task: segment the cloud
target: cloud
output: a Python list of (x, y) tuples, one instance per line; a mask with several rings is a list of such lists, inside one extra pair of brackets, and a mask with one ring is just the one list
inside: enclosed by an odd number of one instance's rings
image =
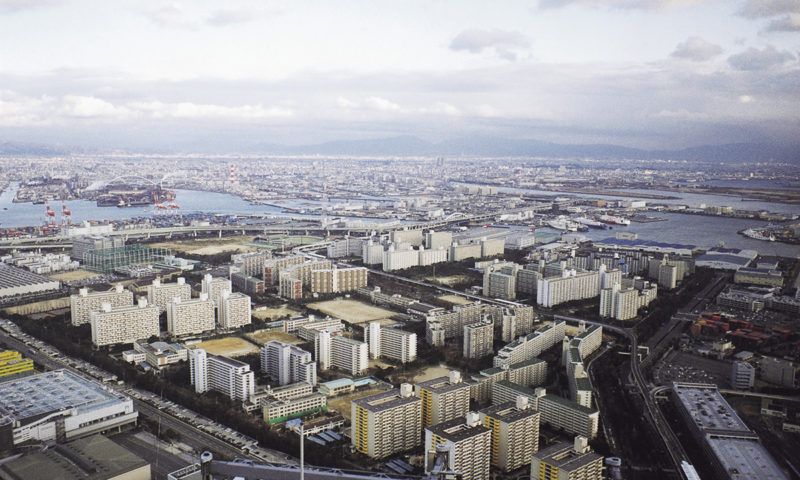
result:
[(168, 2), (160, 7), (142, 12), (151, 22), (160, 27), (173, 28), (196, 28), (195, 22), (191, 20), (181, 4), (177, 2)]
[(711, 118), (709, 114), (700, 112), (691, 111), (684, 109), (677, 110), (662, 110), (655, 115), (655, 117), (660, 118), (692, 121), (705, 120)]
[(774, 46), (770, 45), (761, 50), (751, 47), (745, 51), (729, 57), (728, 62), (734, 69), (744, 71), (759, 71), (768, 70), (780, 66), (789, 61), (796, 59), (795, 55), (785, 50), (779, 52)]
[(101, 99), (93, 97), (73, 95), (67, 95), (62, 98), (61, 108), (57, 111), (62, 115), (69, 117), (86, 118), (112, 118), (121, 119), (128, 116), (130, 112), (127, 108), (115, 106), (111, 103)]
[(767, 18), (785, 14), (796, 13), (800, 13), (800, 0), (747, 0), (743, 7), (739, 10), (739, 14), (748, 18)]
[(539, 9), (560, 8), (570, 5), (583, 5), (593, 7), (602, 7), (619, 9), (644, 10), (661, 10), (678, 7), (688, 7), (707, 3), (711, 0), (539, 0)]
[(800, 13), (790, 13), (770, 22), (765, 31), (774, 32), (795, 32), (800, 31)]
[(20, 11), (55, 5), (62, 3), (61, 0), (0, 0), (0, 13), (14, 13)]
[(454, 51), (467, 51), (471, 53), (480, 53), (488, 49), (493, 49), (496, 55), (504, 59), (511, 61), (515, 61), (517, 57), (517, 50), (529, 47), (530, 43), (527, 37), (521, 33), (514, 31), (507, 31), (496, 29), (491, 30), (473, 29), (468, 29), (459, 33), (452, 41), (449, 48)]
[(401, 107), (397, 104), (383, 98), (375, 96), (371, 96), (365, 100), (365, 105), (372, 109), (379, 111), (388, 112), (398, 112), (402, 111)]
[(673, 57), (685, 59), (698, 62), (710, 60), (722, 53), (723, 49), (719, 46), (708, 42), (697, 36), (693, 36), (678, 45), (671, 55)]
[(205, 24), (212, 26), (222, 27), (232, 25), (241, 24), (253, 21), (257, 16), (254, 11), (248, 10), (219, 10), (214, 12), (205, 20)]

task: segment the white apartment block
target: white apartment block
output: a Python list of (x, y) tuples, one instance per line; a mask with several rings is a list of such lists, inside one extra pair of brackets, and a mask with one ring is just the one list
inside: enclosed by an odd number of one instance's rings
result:
[[(437, 327), (444, 328), (446, 339), (461, 337), (464, 332), (463, 327), (470, 324), (480, 322), (488, 315), (495, 322), (499, 323), (502, 321), (503, 309), (492, 305), (481, 304), (479, 301), (471, 304), (454, 306), (451, 312), (437, 312), (426, 316), (426, 329), (430, 329), (435, 322)], [(429, 336), (427, 330), (426, 332), (426, 340)]]
[(493, 363), (495, 367), (514, 364), (524, 362), (539, 357), (543, 351), (545, 351), (557, 344), (561, 343), (564, 337), (566, 329), (566, 324), (563, 320), (559, 322), (552, 322), (545, 326), (539, 328), (532, 333), (518, 339), (502, 348), (495, 357)]
[(249, 296), (239, 292), (232, 293), (225, 291), (222, 296), (219, 312), (219, 322), (221, 327), (228, 329), (238, 328), (251, 323), (251, 300)]
[(423, 230), (395, 230), (390, 233), (390, 241), (393, 243), (406, 243), (410, 244), (414, 246), (419, 246), (423, 244)]
[(480, 244), (470, 244), (460, 245), (454, 241), (451, 247), (449, 255), (450, 261), (456, 262), (472, 258), (480, 258), (482, 255), (482, 249)]
[(187, 301), (191, 299), (191, 286), (186, 283), (184, 277), (179, 277), (176, 283), (168, 283), (162, 284), (159, 279), (153, 280), (152, 284), (147, 287), (147, 298), (149, 304), (157, 306), (160, 312), (166, 311), (167, 307), (167, 303), (178, 297), (183, 301)]
[(369, 240), (363, 244), (362, 251), (362, 260), (365, 265), (377, 265), (382, 264), (384, 249), (382, 244)]
[(387, 271), (402, 270), (419, 265), (419, 252), (409, 246), (408, 249), (398, 249), (393, 243), (387, 250), (383, 252), (382, 263), (382, 267), (383, 271)]
[(331, 242), (327, 248), (327, 257), (330, 258), (355, 257), (361, 256), (363, 247), (365, 242), (365, 238), (354, 238), (347, 236), (345, 238)]
[(159, 320), (159, 312), (158, 307), (147, 304), (146, 299), (140, 299), (137, 306), (114, 307), (109, 303), (104, 303), (99, 311), (91, 312), (91, 324), (92, 340), (95, 346), (133, 343), (138, 340), (160, 335)]
[(227, 278), (219, 277), (213, 277), (209, 274), (206, 274), (203, 278), (201, 284), (201, 293), (207, 294), (209, 299), (213, 301), (215, 305), (218, 319), (219, 319), (220, 309), (223, 292), (232, 292), (232, 282)]
[(215, 326), (214, 309), (215, 311), (214, 302), (208, 299), (207, 294), (201, 293), (200, 298), (186, 301), (180, 297), (176, 297), (171, 301), (167, 303), (166, 311), (167, 313), (167, 330), (170, 335), (177, 336), (197, 334), (207, 331), (214, 330)]
[(480, 243), (481, 249), (481, 257), (484, 258), (492, 256), (501, 255), (504, 253), (505, 244), (505, 240), (503, 237), (498, 239), (482, 239)]
[(313, 361), (311, 353), (296, 346), (276, 341), (269, 341), (261, 348), (261, 369), (270, 376), (276, 379), (280, 385), (284, 385), (303, 382), (313, 386), (317, 385), (317, 363)]
[(363, 267), (345, 268), (338, 268), (334, 267), (333, 269), (319, 270), (315, 270), (311, 272), (310, 292), (325, 294), (353, 291), (361, 287), (366, 287), (368, 280), (368, 273), (367, 269)]
[(420, 247), (418, 253), (418, 265), (423, 266), (431, 265), (448, 261), (449, 249), (443, 247), (439, 247), (434, 249), (425, 249), (424, 247)]
[(96, 311), (101, 309), (103, 303), (109, 303), (114, 307), (122, 307), (134, 305), (134, 297), (133, 292), (124, 289), (121, 285), (117, 285), (113, 290), (104, 292), (90, 292), (85, 288), (80, 289), (78, 295), (70, 295), (71, 317), (71, 322), (73, 326), (77, 326), (91, 322), (91, 312)]
[[(366, 343), (344, 337), (340, 335), (332, 336), (320, 335), (320, 357), (328, 356), (330, 361), (326, 362), (329, 367), (335, 367), (354, 375), (361, 375), (368, 367), (368, 346)], [(325, 352), (324, 342), (329, 342), (329, 351)], [(324, 363), (320, 360), (320, 364)]]
[(248, 364), (226, 357), (209, 354), (201, 349), (195, 349), (189, 352), (190, 370), (190, 376), (197, 392), (202, 393), (209, 390), (214, 390), (227, 395), (230, 399), (246, 402), (253, 395), (255, 386), (254, 375)]
[(462, 381), (460, 371), (451, 371), (449, 376), (445, 376), (415, 384), (415, 393), (422, 401), (422, 422), (425, 427), (448, 421), (456, 418), (465, 416), (469, 409), (470, 391), (470, 385)]
[(281, 271), (290, 266), (305, 263), (306, 259), (303, 255), (294, 255), (294, 256), (275, 258), (265, 261), (264, 265), (263, 278), (266, 285), (274, 285), (279, 283)]
[(464, 326), (463, 343), (463, 356), (467, 358), (480, 358), (493, 353), (494, 331), (494, 323), (489, 319), (480, 322), (467, 325)]
[(599, 313), (601, 317), (609, 317), (621, 320), (627, 320), (636, 317), (639, 309), (648, 305), (657, 297), (657, 289), (656, 285), (650, 286), (649, 282), (635, 282), (640, 284), (641, 288), (625, 287), (619, 284), (615, 284), (611, 287), (602, 289), (600, 295), (600, 308)]
[(591, 298), (598, 296), (602, 285), (611, 286), (616, 283), (621, 283), (621, 270), (606, 271), (605, 265), (600, 265), (598, 272), (578, 272), (574, 269), (562, 269), (561, 277), (540, 279), (537, 283), (537, 304), (547, 307), (551, 307), (566, 302)]
[(424, 234), (424, 245), (426, 249), (431, 250), (445, 249), (446, 252), (452, 244), (452, 232), (439, 232), (431, 231)]
[(413, 395), (413, 387), (409, 384), (401, 384), (401, 388), (354, 400), (351, 404), (351, 441), (357, 451), (377, 459), (418, 447), (421, 442), (421, 400)]
[(520, 336), (529, 334), (533, 329), (535, 319), (533, 307), (529, 306), (510, 307), (503, 309), (501, 324), (503, 341), (509, 343)]
[(416, 361), (417, 351), (417, 337), (416, 333), (409, 332), (394, 328), (381, 328), (380, 323), (376, 321), (369, 324), (364, 330), (365, 341), (368, 345), (370, 358), (378, 358), (382, 356), (405, 363)]
[(231, 255), (231, 262), (239, 267), (241, 273), (245, 275), (259, 278), (263, 277), (263, 273), (265, 262), (271, 258), (271, 252), (268, 250), (262, 250), (258, 251)]
[[(448, 444), (451, 449), (451, 463), (453, 470), (457, 471), (463, 480), (488, 480), (490, 471), (492, 448), (492, 430), (482, 425), (479, 414), (471, 411), (465, 416), (425, 428), (425, 453), (435, 449), (439, 444)], [(425, 455), (425, 472), (430, 472), (433, 466), (429, 462), (430, 455)]]
[(487, 369), (480, 371), (478, 375), (473, 375), (470, 380), (470, 397), (479, 402), (484, 403), (492, 399), (493, 383), (503, 380), (509, 381), (526, 387), (533, 386), (538, 386), (545, 383), (547, 375), (547, 363), (543, 360), (536, 358), (524, 362)]

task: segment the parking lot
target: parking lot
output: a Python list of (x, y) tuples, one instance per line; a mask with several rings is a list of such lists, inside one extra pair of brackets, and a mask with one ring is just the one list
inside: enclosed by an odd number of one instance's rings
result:
[(656, 384), (669, 384), (676, 381), (682, 382), (705, 383), (715, 384), (722, 388), (728, 388), (731, 368), (730, 362), (723, 360), (718, 360), (684, 352), (672, 351), (653, 369), (653, 377)]

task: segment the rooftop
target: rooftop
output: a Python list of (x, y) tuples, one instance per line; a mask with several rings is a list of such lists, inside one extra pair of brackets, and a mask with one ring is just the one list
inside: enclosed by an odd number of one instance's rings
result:
[(715, 385), (701, 384), (689, 384), (673, 383), (673, 391), (677, 398), (692, 418), (697, 428), (703, 431), (725, 432), (732, 433), (750, 433), (750, 430), (722, 396)]
[(450, 383), (450, 380), (448, 376), (443, 376), (416, 384), (416, 386), (430, 391), (436, 393), (444, 393), (468, 387), (463, 381), (455, 384)]
[(475, 436), (490, 432), (490, 429), (479, 424), (472, 426), (467, 425), (465, 417), (460, 417), (425, 428), (434, 434), (451, 441), (455, 443)]
[(389, 391), (370, 396), (364, 397), (354, 400), (351, 402), (373, 412), (377, 412), (389, 409), (409, 403), (418, 402), (422, 402), (419, 398), (414, 396), (402, 397), (399, 389), (394, 389)]
[(548, 464), (567, 471), (573, 471), (604, 457), (600, 455), (592, 452), (582, 453), (576, 452), (573, 448), (573, 443), (561, 442), (547, 447), (534, 454), (535, 457)]
[(538, 414), (537, 410), (530, 407), (522, 410), (518, 409), (515, 402), (507, 402), (490, 406), (479, 411), (479, 412), (500, 420), (504, 422), (512, 422), (533, 416)]
[(724, 436), (708, 435), (707, 440), (709, 446), (730, 476), (730, 480), (784, 480), (789, 479), (759, 441), (755, 439)]

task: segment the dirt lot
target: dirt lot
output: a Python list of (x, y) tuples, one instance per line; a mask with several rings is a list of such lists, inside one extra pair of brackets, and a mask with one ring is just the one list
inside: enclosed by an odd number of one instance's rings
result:
[(159, 247), (166, 248), (172, 251), (201, 255), (213, 255), (228, 251), (245, 252), (258, 250), (251, 243), (254, 238), (253, 236), (240, 236), (242, 237), (215, 239), (179, 240), (175, 241), (154, 243), (151, 247)]
[(256, 332), (245, 334), (245, 337), (260, 345), (263, 345), (270, 341), (279, 341), (285, 343), (294, 345), (303, 343), (303, 341), (294, 335), (287, 333), (280, 329), (275, 329), (271, 330), (261, 330)]
[(463, 275), (454, 275), (450, 276), (426, 277), (424, 280), (432, 283), (450, 287), (464, 283), (470, 281), (470, 277)]
[(252, 343), (239, 337), (225, 337), (227, 338), (214, 339), (193, 344), (199, 348), (205, 349), (208, 353), (232, 357), (240, 356), (259, 352), (259, 348)]
[(292, 309), (288, 307), (281, 307), (277, 308), (269, 308), (252, 312), (252, 316), (260, 320), (274, 320), (302, 313), (300, 311)]
[(381, 320), (381, 326), (393, 325), (398, 322), (388, 319), (396, 314), (392, 311), (369, 305), (356, 300), (346, 299), (338, 299), (334, 300), (310, 304), (309, 307), (314, 308), (328, 315), (341, 319), (346, 322), (357, 325), (362, 325), (377, 320)]
[(353, 394), (344, 396), (336, 397), (328, 400), (328, 405), (329, 409), (333, 409), (340, 413), (349, 422), (351, 418), (351, 404), (353, 400), (380, 393), (385, 390), (377, 389), (371, 389), (369, 390), (354, 392)]
[(437, 366), (430, 366), (428, 367), (413, 378), (413, 382), (416, 383), (433, 379), (444, 376), (448, 376), (451, 370), (452, 369), (442, 365)]
[(50, 278), (64, 282), (79, 280), (96, 277), (101, 274), (95, 272), (91, 272), (81, 269), (75, 270), (66, 272), (62, 272), (49, 275)]
[(445, 295), (437, 297), (438, 299), (451, 304), (456, 305), (463, 305), (472, 303), (472, 301), (464, 297), (457, 295)]

